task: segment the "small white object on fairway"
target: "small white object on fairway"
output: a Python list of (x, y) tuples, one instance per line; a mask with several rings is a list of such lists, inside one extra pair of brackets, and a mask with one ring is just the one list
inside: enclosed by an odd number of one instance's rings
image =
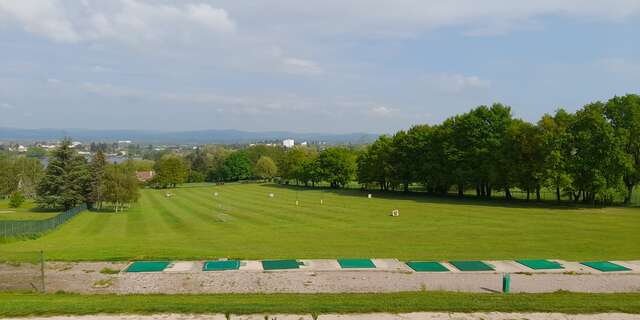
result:
[(299, 206), (299, 202), (300, 201), (296, 200), (295, 205), (298, 206)]
[(214, 194), (214, 197), (216, 197), (220, 194), (218, 192), (214, 192), (213, 196)]
[(324, 202), (321, 198), (320, 203), (322, 206), (324, 203)]
[(270, 193), (269, 196), (270, 198), (274, 198), (274, 194), (272, 193)]
[(371, 199), (372, 198), (372, 194), (368, 194), (368, 198)]

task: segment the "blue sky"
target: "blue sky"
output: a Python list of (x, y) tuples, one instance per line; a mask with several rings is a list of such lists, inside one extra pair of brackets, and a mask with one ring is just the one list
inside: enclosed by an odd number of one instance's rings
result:
[(532, 122), (562, 106), (572, 111), (588, 102), (639, 91), (640, 77), (640, 1), (541, 0), (537, 1), (469, 0), (445, 1), (419, 0), (231, 1), (93, 0), (0, 0), (0, 127), (188, 130), (197, 129), (286, 130), (305, 132), (391, 132), (420, 123), (433, 124), (479, 105), (500, 102), (511, 106), (515, 116)]

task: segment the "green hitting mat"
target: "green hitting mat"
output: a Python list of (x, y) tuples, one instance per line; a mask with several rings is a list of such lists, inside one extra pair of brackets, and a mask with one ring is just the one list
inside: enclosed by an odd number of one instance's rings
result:
[(352, 268), (376, 268), (375, 264), (369, 259), (338, 259), (338, 262), (341, 268), (347, 269)]
[(138, 261), (133, 263), (127, 268), (126, 272), (161, 272), (169, 266), (170, 262), (166, 261)]
[(206, 261), (203, 266), (203, 271), (213, 271), (234, 270), (238, 270), (240, 266), (240, 261), (236, 260), (230, 260), (226, 261)]
[(437, 262), (423, 262), (411, 261), (406, 263), (409, 267), (415, 271), (420, 272), (446, 272), (450, 270), (441, 264)]
[(270, 270), (291, 269), (298, 269), (300, 265), (299, 261), (293, 260), (264, 260), (263, 259), (262, 264), (264, 270)]
[(462, 271), (494, 271), (495, 269), (491, 266), (481, 261), (449, 261), (450, 265), (451, 264), (459, 270)]
[(564, 269), (564, 267), (559, 263), (547, 260), (516, 260), (516, 262), (532, 269), (537, 270), (559, 269)]
[(581, 264), (600, 271), (605, 272), (624, 271), (628, 271), (632, 270), (623, 266), (606, 261), (596, 261), (594, 262), (582, 262)]

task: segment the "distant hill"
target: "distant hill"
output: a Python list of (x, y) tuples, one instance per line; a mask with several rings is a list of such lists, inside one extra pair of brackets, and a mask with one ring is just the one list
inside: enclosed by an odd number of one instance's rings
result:
[(0, 128), (0, 141), (18, 141), (22, 142), (59, 140), (65, 137), (70, 137), (81, 142), (96, 142), (100, 141), (109, 142), (121, 140), (131, 140), (135, 143), (174, 144), (204, 144), (208, 143), (227, 144), (233, 144), (248, 143), (271, 140), (280, 140), (288, 138), (296, 139), (296, 143), (304, 141), (322, 141), (332, 144), (344, 144), (349, 143), (353, 144), (370, 143), (380, 135), (367, 133), (332, 134), (320, 133), (300, 133), (281, 131), (255, 132), (234, 130), (209, 130), (168, 132), (135, 130), (101, 130), (79, 129), (34, 129)]

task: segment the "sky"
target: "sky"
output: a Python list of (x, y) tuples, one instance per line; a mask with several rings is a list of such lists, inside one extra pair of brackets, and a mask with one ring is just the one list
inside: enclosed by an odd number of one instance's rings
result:
[(525, 1), (499, 0), (305, 0), (216, 1), (201, 0), (0, 0), (0, 127), (47, 128), (131, 129), (173, 131), (212, 129), (233, 129), (253, 131), (281, 130), (303, 132), (345, 133), (350, 132), (389, 133), (418, 124), (433, 124), (477, 106), (499, 102), (511, 106), (514, 116), (533, 122), (561, 107), (572, 111), (589, 102), (640, 91), (640, 0), (547, 0)]

